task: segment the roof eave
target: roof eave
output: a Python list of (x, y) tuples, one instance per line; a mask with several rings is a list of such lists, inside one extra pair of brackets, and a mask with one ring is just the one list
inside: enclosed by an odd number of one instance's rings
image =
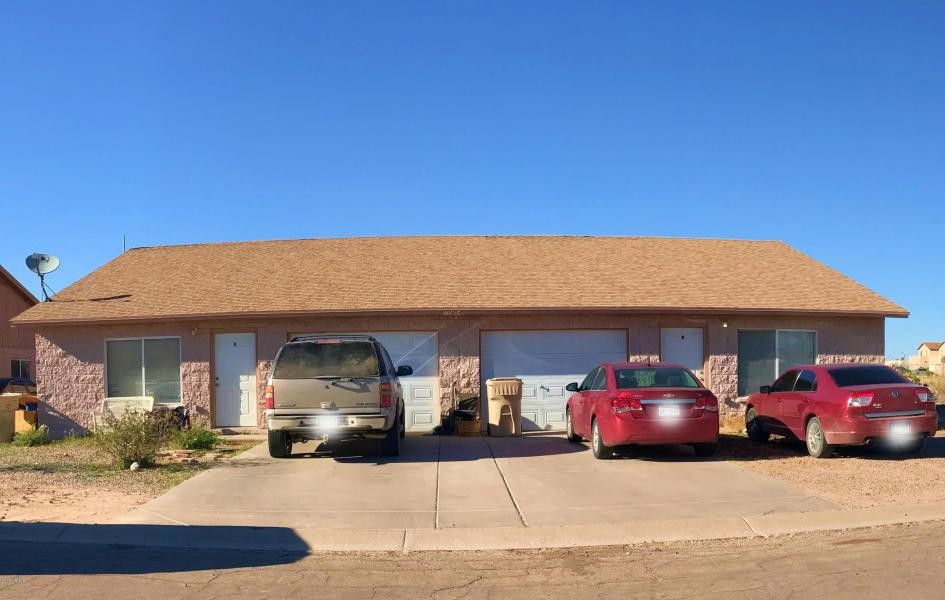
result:
[(9, 282), (11, 286), (23, 296), (31, 305), (35, 305), (39, 304), (39, 300), (8, 271), (0, 264), (0, 278), (1, 278)]

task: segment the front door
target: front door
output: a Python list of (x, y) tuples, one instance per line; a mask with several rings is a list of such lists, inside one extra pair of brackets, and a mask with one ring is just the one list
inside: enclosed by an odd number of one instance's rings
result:
[(705, 362), (703, 332), (703, 328), (661, 328), (661, 361), (680, 364), (694, 372), (699, 379), (704, 381), (704, 366)]
[(219, 427), (253, 427), (257, 425), (256, 410), (256, 339), (254, 333), (221, 333), (214, 336), (215, 425)]

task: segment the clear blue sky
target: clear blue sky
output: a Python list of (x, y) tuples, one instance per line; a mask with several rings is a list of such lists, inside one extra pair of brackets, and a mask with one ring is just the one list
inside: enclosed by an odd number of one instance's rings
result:
[(784, 240), (912, 310), (911, 319), (888, 321), (887, 355), (908, 354), (922, 338), (945, 338), (945, 2), (510, 2), (187, 2), (0, 2), (0, 201), (4, 226), (0, 262), (38, 293), (22, 258), (32, 250), (56, 253), (64, 264), (49, 280), (58, 290), (119, 254), (124, 233), (132, 246), (229, 240), (389, 234), (526, 233), (695, 236)]

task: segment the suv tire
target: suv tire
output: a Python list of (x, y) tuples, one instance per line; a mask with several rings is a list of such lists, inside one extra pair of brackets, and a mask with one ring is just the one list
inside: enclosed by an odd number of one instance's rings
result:
[(401, 445), (401, 431), (403, 427), (402, 412), (400, 417), (395, 420), (394, 425), (387, 431), (385, 436), (381, 441), (381, 453), (385, 456), (390, 456), (395, 457), (400, 455)]
[(287, 458), (291, 457), (292, 443), (291, 439), (287, 433), (280, 431), (268, 431), (268, 444), (270, 456), (274, 458)]

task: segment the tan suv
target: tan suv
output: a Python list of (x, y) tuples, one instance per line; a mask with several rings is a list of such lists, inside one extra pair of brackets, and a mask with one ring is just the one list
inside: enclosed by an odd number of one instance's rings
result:
[(373, 337), (363, 335), (319, 336), (296, 337), (282, 347), (276, 357), (272, 374), (267, 384), (265, 396), (269, 450), (271, 457), (284, 458), (291, 456), (292, 443), (320, 439), (349, 439), (356, 438), (379, 439), (384, 455), (398, 456), (405, 430), (402, 390), (398, 377), (412, 374), (412, 368), (406, 365), (395, 368), (386, 349)]

